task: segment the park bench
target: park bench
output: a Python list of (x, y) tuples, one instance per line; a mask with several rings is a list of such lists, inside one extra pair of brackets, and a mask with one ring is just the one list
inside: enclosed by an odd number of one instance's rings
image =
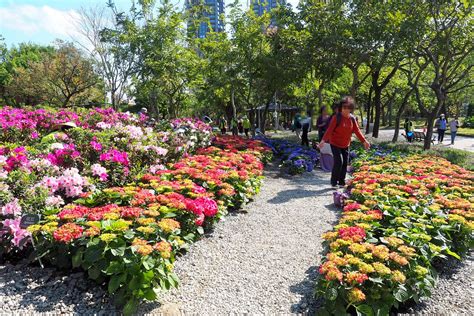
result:
[[(414, 133), (413, 137), (413, 141), (420, 141), (424, 142), (426, 136), (424, 132), (419, 132), (415, 131), (412, 133)], [(431, 140), (431, 143), (433, 143), (433, 145), (436, 138), (436, 137), (434, 134)], [(402, 137), (403, 135), (408, 141), (407, 135), (406, 137), (405, 133), (402, 133)]]

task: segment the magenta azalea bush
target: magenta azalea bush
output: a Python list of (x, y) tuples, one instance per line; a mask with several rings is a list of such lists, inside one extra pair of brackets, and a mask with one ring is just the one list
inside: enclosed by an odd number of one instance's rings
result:
[[(5, 107), (0, 110), (0, 246), (0, 255), (21, 250), (29, 243), (29, 233), (15, 224), (22, 215), (31, 213), (45, 215), (54, 213), (60, 208), (78, 198), (87, 192), (131, 182), (138, 176), (165, 168), (166, 163), (179, 159), (184, 155), (192, 153), (198, 148), (209, 145), (211, 137), (210, 127), (199, 120), (185, 119), (168, 124), (162, 124), (160, 130), (145, 126), (146, 117), (117, 112), (112, 109), (93, 109), (88, 111), (74, 112), (66, 110), (57, 111), (41, 109), (28, 110)], [(73, 122), (77, 127), (61, 131), (57, 131), (61, 124)]]

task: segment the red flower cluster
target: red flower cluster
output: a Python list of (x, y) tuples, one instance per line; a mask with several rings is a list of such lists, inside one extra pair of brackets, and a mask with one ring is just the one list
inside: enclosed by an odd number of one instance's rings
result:
[(67, 243), (71, 242), (73, 240), (81, 237), (83, 232), (83, 228), (80, 226), (76, 224), (72, 223), (66, 223), (53, 232), (53, 236), (55, 240), (60, 242)]
[(341, 228), (338, 230), (338, 234), (342, 239), (346, 240), (350, 240), (354, 242), (359, 242), (365, 239), (366, 235), (366, 233), (364, 229), (360, 227), (356, 226), (352, 226), (352, 227)]

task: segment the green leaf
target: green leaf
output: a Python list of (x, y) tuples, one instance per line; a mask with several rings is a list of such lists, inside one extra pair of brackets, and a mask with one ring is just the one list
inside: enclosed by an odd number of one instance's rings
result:
[(94, 245), (89, 247), (85, 250), (84, 257), (84, 261), (86, 261), (90, 263), (93, 263), (101, 259), (102, 255), (102, 249), (101, 247), (97, 245)]
[(358, 315), (374, 316), (373, 310), (369, 305), (363, 304), (361, 305), (356, 306), (356, 310)]
[(151, 282), (154, 276), (154, 274), (153, 270), (149, 270), (145, 272), (144, 271), (142, 275), (143, 277), (143, 282), (141, 283), (147, 283)]
[(338, 295), (338, 293), (336, 289), (332, 287), (330, 288), (329, 288), (326, 294), (326, 298), (331, 301), (337, 300), (336, 299)]
[(124, 315), (126, 315), (126, 316), (134, 314), (136, 312), (138, 305), (137, 301), (135, 298), (131, 298), (125, 305), (123, 311)]
[(409, 299), (410, 298), (410, 294), (403, 288), (399, 288), (394, 294), (395, 299), (400, 302), (403, 302)]
[(150, 288), (144, 292), (144, 298), (151, 301), (156, 299), (157, 297), (157, 295), (153, 288)]
[(124, 255), (126, 247), (124, 246), (122, 246), (118, 248), (113, 248), (111, 249), (111, 253), (113, 256), (117, 256), (120, 257)]
[(120, 286), (123, 282), (124, 284), (126, 280), (127, 274), (123, 273), (121, 274), (117, 274), (112, 276), (108, 284), (108, 290), (109, 294), (113, 294)]
[(136, 276), (134, 276), (127, 287), (131, 290), (137, 290), (139, 289), (141, 284), (140, 277)]
[(116, 274), (124, 271), (125, 270), (123, 265), (121, 262), (117, 261), (112, 261), (107, 268), (106, 273), (109, 275)]
[(77, 267), (81, 266), (83, 254), (84, 252), (83, 248), (80, 248), (72, 257), (72, 266), (73, 268), (77, 268)]
[(93, 266), (89, 268), (88, 273), (89, 277), (94, 280), (98, 279), (100, 275), (101, 271), (100, 270), (97, 266), (93, 265)]
[(154, 268), (156, 262), (151, 256), (147, 256), (147, 257), (142, 263), (144, 267), (146, 270), (150, 270)]
[(447, 248), (445, 249), (444, 249), (447, 254), (450, 255), (455, 258), (459, 260), (461, 260), (461, 257), (456, 253)]

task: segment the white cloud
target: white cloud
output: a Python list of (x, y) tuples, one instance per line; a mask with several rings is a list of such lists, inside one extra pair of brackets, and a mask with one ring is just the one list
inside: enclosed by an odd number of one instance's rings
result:
[(25, 33), (29, 36), (39, 36), (44, 33), (47, 33), (59, 38), (66, 39), (69, 37), (74, 37), (78, 36), (78, 32), (75, 26), (74, 21), (78, 19), (79, 15), (77, 11), (73, 10), (62, 11), (49, 6), (17, 5), (11, 5), (7, 7), (0, 8), (0, 29), (7, 29), (18, 32)]

